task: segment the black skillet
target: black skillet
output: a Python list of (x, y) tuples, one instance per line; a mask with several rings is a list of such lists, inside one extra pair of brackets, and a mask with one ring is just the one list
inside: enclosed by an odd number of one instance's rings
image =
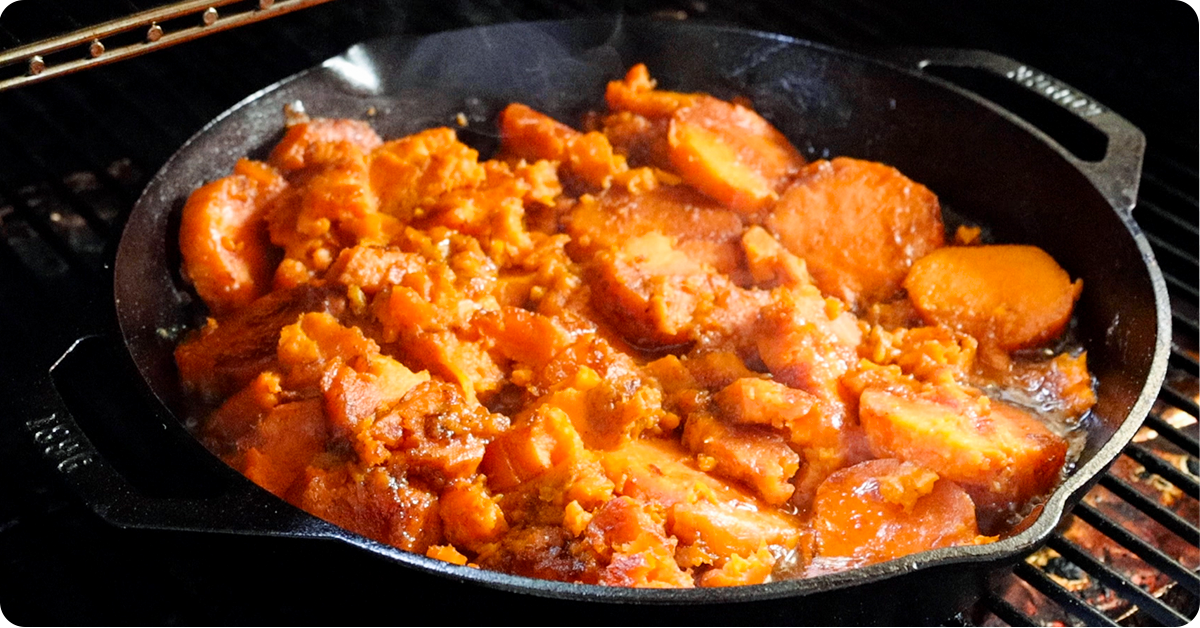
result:
[[(156, 175), (132, 211), (120, 246), (115, 271), (115, 305), (129, 354), (164, 414), (145, 417), (145, 428), (170, 434), (180, 455), (204, 459), (203, 473), (221, 478), (217, 492), (200, 496), (150, 496), (134, 489), (80, 431), (65, 404), (52, 392), (49, 372), (26, 404), (42, 413), (27, 423), (48, 456), (96, 513), (117, 526), (329, 539), (361, 548), (397, 565), (396, 579), (420, 599), (464, 600), (482, 612), (521, 605), (545, 620), (734, 623), (923, 623), (943, 620), (976, 599), (992, 579), (1040, 544), (1128, 442), (1148, 411), (1164, 377), (1170, 337), (1167, 291), (1146, 241), (1131, 217), (1145, 140), (1128, 122), (1072, 88), (1010, 59), (973, 51), (890, 51), (876, 59), (774, 35), (694, 23), (618, 19), (490, 26), (414, 39), (389, 38), (363, 43), (321, 65), (250, 96), (195, 135)], [(570, 123), (602, 101), (604, 85), (635, 62), (645, 62), (664, 88), (747, 97), (811, 159), (841, 155), (886, 162), (926, 185), (967, 220), (986, 226), (993, 241), (1029, 243), (1044, 248), (1085, 285), (1074, 328), (1098, 380), (1099, 402), (1086, 424), (1088, 439), (1074, 472), (1025, 523), (1021, 533), (989, 545), (941, 549), (842, 573), (749, 587), (697, 590), (634, 590), (540, 581), (451, 565), (387, 547), (317, 519), (264, 492), (204, 452), (172, 411), (182, 407), (172, 352), (180, 332), (202, 316), (202, 307), (178, 276), (177, 215), (191, 189), (229, 173), (239, 155), (263, 156), (282, 134), (284, 105), (299, 100), (313, 116), (366, 118), (386, 138), (453, 123), (461, 111), (471, 122), (459, 135), (486, 153), (494, 144), (494, 114), (509, 101), (521, 101)], [(976, 91), (1007, 98), (1042, 128), (938, 76), (969, 82)]]

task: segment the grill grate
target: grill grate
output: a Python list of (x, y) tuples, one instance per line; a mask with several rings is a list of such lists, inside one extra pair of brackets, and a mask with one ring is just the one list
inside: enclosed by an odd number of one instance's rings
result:
[[(500, 21), (570, 17), (613, 8), (580, 1), (503, 3), (493, 0), (401, 3), (367, 0), (332, 3), (118, 64), (0, 94), (0, 355), (7, 356), (1, 369), (21, 369), (24, 352), (32, 343), (65, 340), (76, 329), (110, 319), (111, 261), (125, 216), (147, 179), (184, 140), (215, 115), (250, 92), (337, 53), (355, 41), (388, 32), (420, 33)], [(1195, 119), (1160, 120), (1131, 105), (1121, 111), (1145, 129), (1150, 143), (1135, 217), (1146, 232), (1169, 285), (1175, 331), (1168, 377), (1154, 409), (1134, 441), (1044, 547), (1022, 563), (973, 608), (952, 620), (967, 625), (1182, 625), (1198, 614), (1200, 551), (1198, 408), (1197, 315), (1197, 184)], [(229, 591), (224, 578), (208, 578), (172, 565), (211, 566), (210, 544), (188, 539), (203, 549), (183, 550), (179, 541), (139, 532), (138, 547), (170, 547), (171, 563), (146, 552), (127, 569), (116, 566), (135, 545), (82, 510), (25, 444), (17, 417), (0, 417), (0, 478), (21, 478), (0, 481), (0, 605), (17, 623), (177, 623), (244, 623), (306, 617)], [(1020, 31), (977, 14), (958, 15), (961, 20), (932, 20), (933, 6), (901, 7), (868, 0), (747, 3), (683, 0), (676, 2), (622, 4), (623, 11), (729, 22), (847, 47), (886, 45), (980, 46), (980, 42), (1045, 69), (1114, 106), (1121, 104), (1068, 72), (1083, 56), (1068, 57), (1064, 70), (1014, 47)], [(118, 384), (83, 386), (80, 396), (95, 415), (121, 417), (136, 413), (141, 400)], [(31, 18), (6, 14), (0, 24), (0, 51), (49, 34)], [(226, 542), (234, 547), (219, 557), (255, 557), (294, 569), (275, 547)], [(121, 594), (125, 585), (140, 587), (147, 600), (136, 610), (103, 598)], [(1183, 111), (1194, 118), (1195, 66), (1184, 94)], [(100, 357), (114, 352), (111, 338), (98, 340)], [(67, 16), (57, 28), (76, 28), (79, 22)], [(8, 395), (8, 377), (0, 370), (0, 391)], [(126, 1), (114, 3), (129, 12), (142, 8)], [(221, 594), (224, 606), (208, 598)], [(252, 580), (233, 581), (252, 588)]]

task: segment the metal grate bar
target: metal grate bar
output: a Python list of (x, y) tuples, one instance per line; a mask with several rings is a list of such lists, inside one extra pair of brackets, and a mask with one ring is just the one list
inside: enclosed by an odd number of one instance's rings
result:
[[(46, 128), (53, 129), (58, 136), (67, 140), (80, 137), (85, 131), (89, 134), (101, 134), (103, 138), (100, 142), (117, 146), (122, 149), (107, 157), (103, 156), (95, 149), (97, 141), (81, 142), (77, 141), (71, 142), (72, 147), (83, 156), (87, 169), (94, 173), (109, 191), (126, 203), (131, 205), (140, 191), (122, 183), (110, 175), (107, 168), (116, 158), (118, 154), (130, 154), (126, 144), (119, 134), (113, 132), (108, 125), (80, 125), (81, 117), (50, 115), (43, 106), (36, 106), (31, 102), (27, 102), (26, 94), (22, 91), (14, 92), (16, 106), (37, 119), (37, 123)], [(73, 101), (68, 104), (63, 100), (70, 90), (58, 90), (50, 100), (63, 105), (60, 110), (79, 111), (80, 103)], [(91, 119), (96, 119), (89, 108), (85, 110)], [(67, 128), (63, 124), (70, 124), (71, 128)], [(21, 120), (28, 117), (16, 116)]]
[(1170, 363), (1174, 366), (1184, 370), (1193, 377), (1200, 377), (1200, 360), (1174, 343), (1173, 342)]
[(1190, 496), (1200, 494), (1200, 483), (1193, 477), (1186, 474), (1136, 443), (1132, 443), (1122, 452), (1144, 466), (1147, 470), (1160, 476), (1181, 489)]
[(1198, 321), (1184, 313), (1172, 309), (1173, 332), (1178, 333), (1182, 333), (1194, 338), (1200, 333), (1200, 327)]
[(1056, 582), (1044, 572), (1023, 561), (1014, 568), (1014, 573), (1042, 593), (1057, 603), (1067, 612), (1083, 621), (1086, 626), (1118, 626), (1111, 618), (1091, 606)]
[(1171, 425), (1159, 415), (1153, 412), (1146, 417), (1144, 425), (1154, 430), (1161, 437), (1179, 447), (1191, 456), (1200, 458), (1200, 442), (1194, 437)]
[[(59, 146), (69, 146), (73, 158), (81, 158), (81, 163), (77, 163), (75, 170), (85, 170), (93, 173), (106, 190), (122, 205), (131, 205), (136, 197), (136, 192), (118, 181), (109, 174), (107, 168), (115, 159), (105, 159), (95, 151), (93, 142), (79, 141), (81, 129), (69, 130), (58, 122), (59, 118), (48, 115), (42, 107), (34, 107), (19, 97), (10, 111), (16, 113), (13, 118), (47, 131), (46, 136), (37, 152), (29, 151), (30, 160), (41, 170), (42, 177), (53, 185), (55, 191), (72, 199), (72, 207), (87, 219), (89, 223), (107, 238), (112, 235), (113, 222), (111, 217), (102, 216), (95, 203), (75, 199), (75, 194), (62, 185), (62, 177), (56, 174), (62, 172), (64, 164), (59, 164), (57, 168), (49, 165), (41, 153), (46, 152), (46, 139), (55, 138)], [(11, 131), (6, 131), (6, 135), (12, 135)]]
[(1119, 544), (1132, 551), (1145, 562), (1177, 582), (1181, 586), (1194, 594), (1200, 593), (1200, 577), (1190, 570), (1115, 522), (1107, 518), (1093, 507), (1085, 503), (1080, 503), (1073, 511), (1076, 516)]
[(1184, 519), (1175, 513), (1152, 500), (1128, 483), (1110, 473), (1105, 473), (1098, 483), (1113, 493), (1192, 545), (1200, 547), (1200, 528)]
[(1165, 625), (1184, 625), (1188, 619), (1118, 573), (1100, 562), (1076, 544), (1066, 539), (1059, 534), (1054, 534), (1046, 541), (1049, 547), (1080, 568), (1105, 586), (1115, 591), (1142, 610), (1148, 613)]
[[(1173, 275), (1168, 273), (1164, 273), (1164, 277), (1169, 287), (1177, 291), (1181, 291), (1193, 301), (1200, 300), (1200, 292), (1197, 287), (1188, 283), (1182, 279), (1178, 278)], [(1162, 243), (1152, 243), (1152, 248)]]
[(1033, 619), (1020, 611), (1004, 598), (999, 596), (994, 591), (988, 591), (983, 598), (983, 602), (986, 608), (995, 616), (1009, 625), (1014, 627), (1023, 626), (1034, 626), (1036, 625)]
[[(1162, 388), (1160, 392), (1159, 398), (1184, 411), (1196, 418), (1200, 418), (1200, 405), (1194, 400), (1187, 397), (1167, 383)], [(1192, 455), (1200, 457), (1200, 453), (1194, 452), (1195, 445), (1193, 441), (1193, 448)]]
[[(1139, 197), (1137, 205), (1135, 209), (1135, 217), (1140, 217), (1142, 212), (1151, 212), (1158, 218), (1181, 230), (1186, 233), (1190, 233), (1194, 237), (1197, 235), (1198, 229), (1197, 225), (1188, 222), (1183, 218), (1175, 213), (1163, 208), (1160, 204), (1150, 199)], [(1187, 205), (1194, 207), (1195, 201)]]
[[(1157, 432), (1159, 436), (1182, 450), (1184, 454), (1194, 457), (1200, 457), (1200, 442), (1179, 430), (1157, 414), (1151, 413), (1146, 415), (1146, 426)], [(1160, 401), (1166, 396), (1166, 386), (1157, 396)], [(1195, 413), (1191, 411), (1186, 411), (1195, 417)]]
[[(1153, 233), (1145, 232), (1148, 241), (1155, 250), (1155, 257), (1161, 266), (1180, 272), (1194, 271), (1200, 266), (1200, 262), (1194, 253), (1190, 253), (1169, 242)], [(1196, 233), (1187, 234), (1193, 242), (1196, 238)], [(1175, 224), (1169, 224), (1166, 228), (1175, 229)], [(1186, 232), (1176, 231), (1174, 235)]]
[[(1162, 192), (1167, 196), (1163, 199), (1186, 206), (1195, 207), (1198, 203), (1197, 197), (1186, 192), (1178, 186), (1173, 185), (1164, 181), (1151, 171), (1147, 170), (1143, 175), (1143, 181), (1149, 185), (1148, 192)], [(1172, 164), (1178, 169), (1184, 170), (1181, 176), (1195, 181), (1197, 174), (1193, 169), (1187, 168), (1181, 164), (1172, 160)], [(1196, 231), (1197, 227), (1193, 224), (1188, 230)], [(1150, 153), (1146, 157), (1150, 159)]]
[[(40, 179), (47, 184), (51, 192), (59, 199), (65, 201), (68, 206), (86, 221), (88, 227), (95, 233), (95, 237), (106, 241), (112, 237), (114, 232), (113, 225), (99, 214), (95, 207), (81, 199), (63, 183), (62, 178), (54, 176), (54, 169), (47, 164), (42, 156), (38, 152), (28, 151), (25, 156), (39, 172)], [(0, 120), (0, 138), (11, 141), (12, 133), (5, 120)], [(71, 245), (72, 253), (76, 247)], [(33, 207), (28, 208), (33, 211)]]

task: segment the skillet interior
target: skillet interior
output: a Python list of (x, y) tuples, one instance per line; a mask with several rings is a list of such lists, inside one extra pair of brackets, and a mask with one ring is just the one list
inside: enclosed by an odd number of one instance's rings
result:
[[(505, 589), (566, 598), (658, 603), (719, 603), (756, 601), (841, 590), (919, 571), (965, 581), (956, 566), (986, 569), (1015, 559), (1049, 534), (1067, 504), (1077, 498), (1133, 434), (1161, 382), (1168, 331), (1164, 323), (1162, 281), (1136, 226), (1107, 200), (1052, 142), (1020, 121), (947, 85), (854, 55), (780, 37), (685, 23), (618, 20), (495, 26), (413, 40), (384, 39), (361, 44), (321, 66), (251, 96), (198, 133), (158, 172), (131, 214), (117, 258), (115, 286), (118, 317), (130, 354), (153, 394), (170, 410), (182, 407), (172, 354), (178, 331), (195, 324), (203, 308), (178, 277), (177, 215), (192, 188), (229, 173), (239, 155), (264, 155), (283, 133), (282, 105), (299, 99), (313, 116), (367, 118), (385, 139), (452, 122), (459, 111), (468, 114), (471, 129), (459, 135), (485, 152), (495, 143), (493, 116), (509, 101), (520, 101), (574, 124), (581, 112), (602, 102), (604, 84), (635, 62), (646, 62), (665, 89), (708, 91), (720, 97), (745, 95), (810, 158), (843, 155), (886, 162), (935, 191), (944, 203), (972, 221), (989, 226), (996, 241), (1033, 243), (1049, 251), (1073, 277), (1083, 277), (1086, 289), (1077, 309), (1078, 333), (1099, 383), (1099, 399), (1076, 474), (1054, 493), (1041, 514), (1023, 533), (988, 546), (943, 549), (846, 573), (805, 580), (722, 590), (631, 591), (536, 581), (445, 565), (357, 538), (346, 539), (417, 568)], [(859, 602), (864, 618), (878, 610)]]

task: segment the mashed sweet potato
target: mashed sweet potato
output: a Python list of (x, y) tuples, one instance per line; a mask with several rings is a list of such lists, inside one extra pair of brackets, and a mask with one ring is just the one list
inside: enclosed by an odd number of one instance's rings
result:
[[(195, 190), (183, 210), (180, 238), (184, 269), (212, 317), (180, 343), (175, 354), (185, 388), (202, 410), (199, 435), (212, 450), (259, 485), (303, 509), (378, 541), (448, 562), (539, 578), (616, 586), (673, 587), (745, 585), (881, 561), (937, 547), (988, 542), (1003, 534), (1053, 488), (1070, 459), (1071, 429), (1095, 402), (1084, 354), (1044, 352), (1064, 333), (1081, 287), (1043, 251), (1027, 246), (948, 245), (936, 195), (889, 166), (843, 157), (809, 163), (777, 129), (749, 107), (700, 94), (662, 91), (640, 64), (606, 90), (607, 111), (589, 113), (582, 131), (518, 103), (499, 113), (502, 148), (488, 161), (444, 127), (385, 142), (363, 121), (311, 119), (293, 124), (265, 163), (243, 158), (231, 175)], [(1018, 406), (1013, 399), (1038, 399), (1038, 409)]]

